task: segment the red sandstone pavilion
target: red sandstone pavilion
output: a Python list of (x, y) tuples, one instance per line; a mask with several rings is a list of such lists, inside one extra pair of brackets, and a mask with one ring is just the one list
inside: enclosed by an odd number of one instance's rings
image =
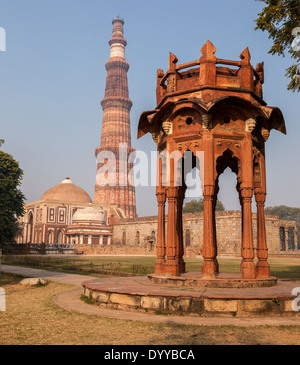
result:
[[(167, 151), (170, 155), (174, 151), (180, 151), (183, 165), (186, 151), (190, 151), (196, 156), (197, 151), (203, 151), (203, 164), (200, 168), (201, 182), (204, 201), (202, 264), (202, 278), (215, 278), (219, 273), (217, 253), (215, 209), (217, 199), (219, 177), (228, 166), (237, 176), (237, 188), (242, 210), (241, 275), (243, 279), (270, 278), (270, 268), (267, 260), (268, 256), (264, 210), (266, 195), (265, 145), (272, 128), (286, 134), (284, 119), (280, 110), (276, 107), (267, 106), (263, 100), (262, 85), (264, 81), (264, 64), (260, 63), (254, 68), (250, 63), (250, 54), (247, 47), (241, 54), (239, 61), (219, 59), (215, 54), (217, 48), (208, 40), (201, 50), (202, 56), (198, 60), (179, 65), (177, 57), (170, 52), (168, 72), (157, 70), (157, 105), (155, 110), (143, 112), (140, 118), (138, 130), (138, 139), (147, 133), (151, 133), (159, 152)], [(173, 159), (169, 159), (169, 185), (163, 185), (165, 169), (161, 158), (158, 164), (158, 175), (159, 185), (156, 192), (158, 204), (157, 253), (154, 278), (162, 274), (174, 276), (184, 275), (185, 267), (183, 251), (182, 206), (186, 188), (183, 175), (179, 184), (176, 178), (177, 162)], [(253, 235), (251, 202), (254, 194), (257, 208), (257, 247), (253, 243)], [(168, 201), (167, 228), (165, 233), (165, 206)], [(257, 263), (254, 262), (256, 252)]]

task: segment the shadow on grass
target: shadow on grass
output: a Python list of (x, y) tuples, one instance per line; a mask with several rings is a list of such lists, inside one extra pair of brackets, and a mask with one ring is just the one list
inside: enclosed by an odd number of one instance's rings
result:
[(300, 280), (300, 266), (296, 266), (280, 267), (276, 268), (275, 265), (271, 265), (271, 275), (281, 279)]

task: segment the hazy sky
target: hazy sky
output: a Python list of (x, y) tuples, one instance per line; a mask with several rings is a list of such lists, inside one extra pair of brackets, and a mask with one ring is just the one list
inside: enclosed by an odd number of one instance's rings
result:
[[(119, 14), (125, 21), (124, 30), (127, 41), (126, 58), (130, 65), (128, 76), (130, 97), (133, 102), (131, 117), (133, 147), (148, 153), (156, 147), (150, 135), (136, 140), (138, 120), (143, 111), (155, 109), (156, 69), (161, 68), (167, 71), (169, 51), (178, 57), (178, 64), (199, 59), (202, 46), (209, 39), (217, 49), (216, 56), (220, 58), (238, 60), (241, 52), (248, 46), (252, 57), (251, 62), (254, 66), (261, 61), (265, 62), (264, 100), (271, 106), (278, 106), (284, 114), (287, 128), (287, 136), (273, 130), (267, 144), (267, 206), (281, 205), (300, 206), (300, 195), (298, 191), (300, 184), (299, 160), (300, 152), (299, 94), (286, 91), (285, 69), (290, 65), (290, 57), (271, 56), (267, 53), (272, 44), (266, 32), (254, 31), (256, 18), (264, 4), (254, 0), (188, 0), (184, 1), (172, 0), (120, 0), (116, 1), (84, 0), (0, 0), (0, 26), (6, 30), (6, 52), (0, 52), (0, 139), (5, 139), (3, 150), (13, 155), (24, 171), (22, 189), (28, 202), (38, 200), (47, 189), (58, 184), (68, 175), (76, 185), (85, 189), (93, 199), (96, 170), (95, 149), (100, 143), (102, 112), (100, 102), (104, 95), (106, 76), (105, 63), (109, 57), (108, 41), (112, 34), (112, 19)], [(235, 188), (236, 176), (227, 170), (220, 180), (219, 198), (224, 204), (226, 209), (240, 209)], [(136, 188), (138, 215), (155, 215), (157, 211), (154, 188)]]

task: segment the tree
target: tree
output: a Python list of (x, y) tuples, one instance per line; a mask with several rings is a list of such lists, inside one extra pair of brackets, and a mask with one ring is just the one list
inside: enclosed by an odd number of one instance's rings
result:
[(299, 238), (300, 230), (300, 208), (286, 206), (284, 205), (279, 205), (281, 206), (269, 207), (265, 208), (265, 212), (266, 214), (275, 215), (284, 220), (291, 220), (296, 221), (297, 230), (298, 236)]
[(263, 1), (266, 5), (255, 21), (256, 23), (256, 29), (269, 32), (269, 38), (273, 40), (273, 44), (268, 53), (273, 55), (277, 54), (284, 57), (287, 51), (296, 62), (286, 69), (286, 75), (290, 80), (290, 81), (286, 89), (300, 92), (300, 4), (299, 0), (257, 0), (259, 1)]
[(23, 176), (23, 172), (19, 166), (19, 163), (10, 155), (0, 150), (0, 247), (7, 243), (11, 243), (15, 241), (15, 237), (18, 230), (18, 226), (17, 219), (24, 214), (24, 203), (25, 197), (19, 188)]
[[(204, 202), (202, 198), (201, 197), (198, 201), (196, 200), (191, 200), (191, 201), (186, 203), (183, 208), (183, 213), (188, 213), (203, 212), (204, 208)], [(216, 208), (217, 211), (224, 211), (225, 209), (223, 205), (220, 201), (217, 201)]]

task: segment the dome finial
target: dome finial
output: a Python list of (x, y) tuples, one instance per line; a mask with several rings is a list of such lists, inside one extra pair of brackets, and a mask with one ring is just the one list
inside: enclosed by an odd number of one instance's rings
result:
[(66, 177), (65, 180), (62, 181), (62, 184), (72, 184), (73, 183), (70, 179), (70, 177)]

